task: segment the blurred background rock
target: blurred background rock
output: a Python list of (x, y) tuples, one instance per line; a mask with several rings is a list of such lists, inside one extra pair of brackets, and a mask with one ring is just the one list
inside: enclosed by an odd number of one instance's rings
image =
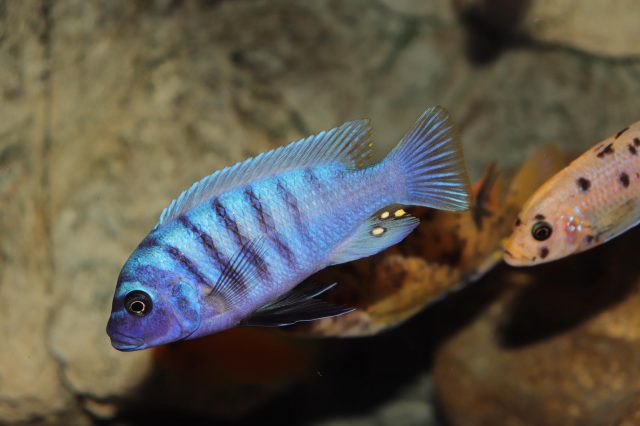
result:
[[(195, 180), (213, 170), (297, 138), (356, 118), (371, 117), (380, 155), (402, 135), (426, 106), (442, 103), (460, 125), (468, 166), (474, 178), (495, 159), (503, 167), (515, 167), (539, 144), (553, 142), (577, 152), (640, 118), (640, 40), (638, 33), (639, 2), (632, 0), (434, 0), (262, 0), (156, 1), (0, 0), (0, 376), (0, 423), (85, 424), (118, 416), (118, 424), (143, 423), (155, 416), (139, 391), (145, 382), (161, 386), (151, 351), (123, 354), (112, 349), (104, 331), (118, 269), (170, 200)], [(638, 236), (637, 232), (594, 253), (546, 269), (511, 272), (505, 267), (392, 333), (366, 340), (319, 343), (329, 360), (297, 396), (270, 408), (241, 392), (237, 398), (255, 401), (226, 418), (263, 415), (316, 425), (369, 424), (440, 424), (446, 417), (451, 425), (540, 424), (638, 424), (640, 381), (638, 368), (637, 297), (627, 297), (638, 278), (632, 267)], [(555, 303), (552, 312), (579, 312), (532, 343), (528, 337), (541, 335), (536, 323), (506, 328), (519, 344), (495, 340), (495, 330), (505, 309), (531, 309), (516, 282), (533, 286), (550, 272), (575, 277), (535, 291), (535, 303)], [(586, 262), (597, 265), (612, 258), (621, 269), (632, 268), (609, 298), (597, 296), (613, 279), (593, 280), (582, 271)], [(205, 401), (198, 408), (190, 407), (183, 415), (211, 417)], [(431, 359), (436, 356), (436, 385), (430, 377)], [(442, 404), (438, 415), (432, 401), (436, 392)], [(177, 403), (169, 408), (179, 413), (190, 405)], [(593, 290), (585, 303), (583, 285)]]

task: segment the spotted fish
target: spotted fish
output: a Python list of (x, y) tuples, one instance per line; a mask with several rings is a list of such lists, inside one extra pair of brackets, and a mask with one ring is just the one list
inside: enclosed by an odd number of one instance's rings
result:
[(330, 305), (317, 297), (332, 286), (298, 285), (319, 269), (372, 255), (402, 240), (417, 226), (418, 220), (405, 212), (402, 205), (418, 205), (447, 210), (468, 209), (469, 188), (460, 144), (447, 112), (438, 106), (425, 110), (414, 127), (381, 162), (370, 165), (365, 164), (372, 146), (369, 121), (354, 121), (265, 153), (214, 173), (193, 184), (163, 211), (158, 222), (127, 260), (118, 278), (107, 330), (114, 348), (129, 351), (211, 334), (239, 325), (277, 326), (335, 316), (351, 311), (349, 307)]
[(559, 259), (595, 247), (619, 235), (640, 222), (640, 121), (611, 136), (583, 154), (541, 186), (525, 204), (515, 223), (514, 231), (504, 244), (504, 258), (507, 263), (517, 266), (532, 265)]

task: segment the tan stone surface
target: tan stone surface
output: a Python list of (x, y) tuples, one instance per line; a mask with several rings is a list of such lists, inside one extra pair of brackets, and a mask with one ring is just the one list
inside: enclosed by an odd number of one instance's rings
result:
[(45, 335), (50, 325), (53, 290), (51, 279), (52, 265), (48, 243), (49, 221), (47, 214), (49, 203), (46, 185), (48, 143), (47, 78), (47, 54), (41, 39), (46, 32), (41, 10), (32, 3), (25, 2), (5, 11), (2, 17), (2, 30), (0, 46), (0, 118), (0, 249), (0, 422), (24, 420), (62, 409), (71, 396), (63, 389), (59, 379), (58, 366), (50, 355)]
[[(444, 1), (426, 5), (413, 1), (325, 0), (299, 1), (263, 0), (181, 2), (165, 1), (32, 1), (0, 3), (0, 210), (0, 422), (78, 413), (80, 403), (104, 418), (117, 412), (112, 405), (127, 401), (150, 367), (151, 353), (122, 354), (111, 348), (104, 330), (116, 276), (128, 254), (152, 226), (164, 205), (196, 179), (218, 168), (308, 134), (354, 118), (371, 117), (380, 156), (399, 139), (426, 105), (446, 104), (460, 125), (471, 175), (476, 178), (496, 158), (502, 170), (516, 167), (540, 144), (554, 141), (580, 149), (638, 118), (640, 64), (633, 61), (610, 62), (564, 50), (510, 49), (482, 68), (468, 59), (465, 28), (459, 24)], [(630, 327), (618, 324), (619, 335), (629, 334)]]
[(523, 26), (525, 30), (533, 37), (541, 41), (559, 45), (566, 45), (585, 51), (612, 57), (619, 57), (640, 56), (640, 39), (635, 35), (640, 14), (640, 3), (634, 0), (610, 0), (606, 1), (594, 0), (537, 0), (532, 2)]
[(637, 399), (640, 394), (640, 341), (637, 334), (640, 301), (637, 268), (632, 257), (628, 256), (638, 244), (640, 235), (636, 230), (598, 249), (564, 261), (515, 273), (526, 276), (526, 284), (514, 285), (514, 271), (505, 267), (492, 277), (492, 287), (503, 290), (470, 325), (462, 330), (445, 343), (436, 356), (435, 371), (438, 397), (452, 425), (590, 425), (635, 424), (638, 413)]
[(507, 37), (512, 34), (529, 39), (534, 43), (543, 46), (575, 49), (609, 58), (640, 57), (640, 45), (636, 36), (637, 20), (640, 15), (640, 3), (634, 0), (452, 0), (453, 7), (463, 18), (470, 18), (472, 23), (480, 23), (488, 33), (494, 32)]

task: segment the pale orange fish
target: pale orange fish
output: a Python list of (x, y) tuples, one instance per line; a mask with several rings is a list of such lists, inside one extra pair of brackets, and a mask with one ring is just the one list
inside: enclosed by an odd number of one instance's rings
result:
[(597, 246), (619, 235), (640, 222), (640, 121), (606, 139), (587, 151), (541, 186), (525, 204), (515, 223), (514, 230), (504, 245), (504, 261), (515, 266), (527, 266), (556, 260)]

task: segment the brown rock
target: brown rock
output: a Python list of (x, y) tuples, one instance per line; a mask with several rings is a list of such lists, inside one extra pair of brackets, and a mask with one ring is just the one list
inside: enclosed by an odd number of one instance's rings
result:
[[(80, 412), (77, 401), (101, 417), (112, 416), (143, 380), (147, 371), (155, 368), (149, 353), (122, 354), (111, 348), (104, 330), (117, 273), (127, 256), (153, 224), (163, 207), (196, 179), (233, 162), (350, 119), (372, 117), (381, 155), (396, 142), (426, 106), (440, 102), (449, 108), (462, 129), (468, 167), (474, 177), (499, 156), (501, 170), (515, 167), (527, 157), (529, 149), (552, 140), (580, 148), (638, 118), (635, 106), (640, 95), (637, 64), (596, 61), (564, 51), (517, 50), (506, 53), (488, 68), (475, 67), (464, 50), (464, 32), (441, 2), (385, 1), (384, 5), (367, 0), (339, 1), (149, 1), (143, 2), (62, 0), (35, 2), (7, 2), (0, 4), (0, 113), (0, 422)], [(385, 306), (385, 314), (393, 314), (394, 302)], [(391, 259), (387, 275), (399, 266)], [(403, 293), (397, 305), (411, 300)], [(410, 261), (417, 272), (421, 262)]]
[(640, 319), (640, 284), (632, 258), (628, 255), (639, 242), (640, 233), (634, 231), (596, 250), (541, 267), (524, 270), (531, 280), (530, 284), (512, 286), (512, 269), (503, 268), (493, 276), (490, 285), (503, 291), (470, 325), (455, 335), (443, 345), (436, 357), (435, 372), (438, 396), (451, 425), (580, 425), (635, 424), (638, 418), (637, 398), (640, 394), (640, 340), (636, 327)]
[(493, 31), (506, 35), (511, 34), (522, 33), (536, 41), (552, 45), (566, 46), (599, 55), (620, 58), (640, 56), (640, 47), (633, 35), (637, 26), (637, 17), (640, 13), (640, 4), (634, 0), (614, 0), (605, 2), (597, 0), (453, 0), (456, 10), (462, 15), (481, 22)]
[(0, 44), (0, 94), (3, 98), (0, 104), (0, 209), (0, 423), (12, 421), (24, 421), (58, 411), (66, 407), (69, 396), (60, 382), (56, 364), (48, 349), (48, 342), (43, 338), (50, 325), (51, 310), (54, 301), (51, 279), (51, 250), (48, 237), (49, 225), (46, 213), (49, 209), (47, 164), (48, 146), (46, 101), (48, 82), (47, 78), (46, 49), (40, 38), (46, 31), (40, 8), (32, 2), (20, 2), (2, 14)]

